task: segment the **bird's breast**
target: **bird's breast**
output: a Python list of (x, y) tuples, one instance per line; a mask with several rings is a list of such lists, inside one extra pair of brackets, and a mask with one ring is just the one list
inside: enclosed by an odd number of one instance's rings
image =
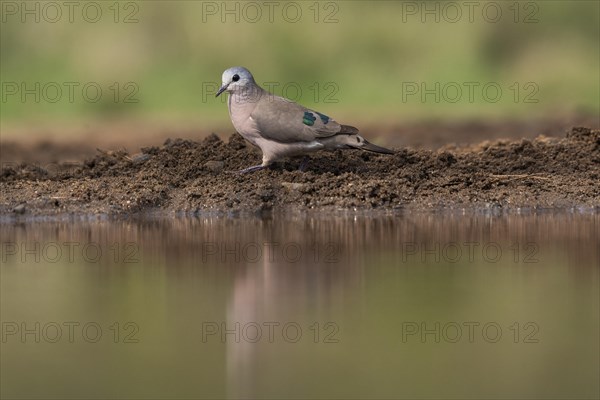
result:
[(238, 101), (233, 94), (229, 99), (228, 107), (231, 121), (236, 131), (253, 144), (257, 145), (256, 139), (260, 137), (256, 122), (252, 119), (251, 114), (255, 107), (256, 104)]

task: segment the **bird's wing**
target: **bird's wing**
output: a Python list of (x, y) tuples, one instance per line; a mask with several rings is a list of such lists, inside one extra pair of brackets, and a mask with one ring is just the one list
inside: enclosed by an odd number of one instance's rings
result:
[(267, 139), (283, 143), (304, 142), (309, 142), (318, 138), (329, 137), (341, 132), (346, 128), (352, 128), (341, 125), (331, 118), (325, 115), (306, 108), (292, 101), (269, 93), (261, 98), (250, 116), (256, 124), (261, 136)]

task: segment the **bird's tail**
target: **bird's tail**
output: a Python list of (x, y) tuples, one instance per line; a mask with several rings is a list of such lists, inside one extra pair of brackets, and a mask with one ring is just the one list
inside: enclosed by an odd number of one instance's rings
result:
[(341, 132), (337, 135), (344, 137), (347, 146), (359, 149), (382, 154), (395, 154), (392, 150), (372, 144), (361, 136), (358, 129), (352, 126), (346, 125), (341, 125)]
[(352, 127), (343, 125), (342, 128), (342, 132), (330, 137), (320, 138), (319, 142), (323, 145), (325, 150), (348, 149), (359, 149), (384, 154), (394, 154), (394, 151), (386, 148), (375, 145), (369, 142), (357, 133), (357, 129)]
[(361, 146), (357, 146), (357, 148), (368, 151), (377, 153), (386, 154), (394, 154), (394, 151), (391, 150), (371, 143), (366, 140), (363, 139), (362, 144)]

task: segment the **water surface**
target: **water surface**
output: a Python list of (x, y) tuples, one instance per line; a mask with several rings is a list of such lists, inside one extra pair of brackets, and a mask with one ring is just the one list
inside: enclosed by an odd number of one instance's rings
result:
[(500, 216), (427, 213), (412, 215), (353, 216), (335, 215), (280, 215), (257, 218), (155, 218), (111, 221), (6, 223), (1, 225), (1, 395), (7, 398), (221, 398), (225, 397), (298, 398), (585, 398), (599, 397), (599, 312), (600, 216), (594, 214), (550, 213)]

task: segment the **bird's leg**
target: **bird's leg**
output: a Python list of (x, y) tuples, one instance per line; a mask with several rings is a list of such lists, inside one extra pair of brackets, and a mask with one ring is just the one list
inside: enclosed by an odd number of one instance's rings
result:
[(252, 166), (239, 171), (240, 174), (243, 174), (252, 172), (264, 169), (267, 166), (261, 165), (255, 165), (257, 166)]
[(303, 160), (302, 160), (298, 169), (299, 171), (304, 172), (306, 169), (310, 160), (311, 159), (307, 156), (304, 156)]

